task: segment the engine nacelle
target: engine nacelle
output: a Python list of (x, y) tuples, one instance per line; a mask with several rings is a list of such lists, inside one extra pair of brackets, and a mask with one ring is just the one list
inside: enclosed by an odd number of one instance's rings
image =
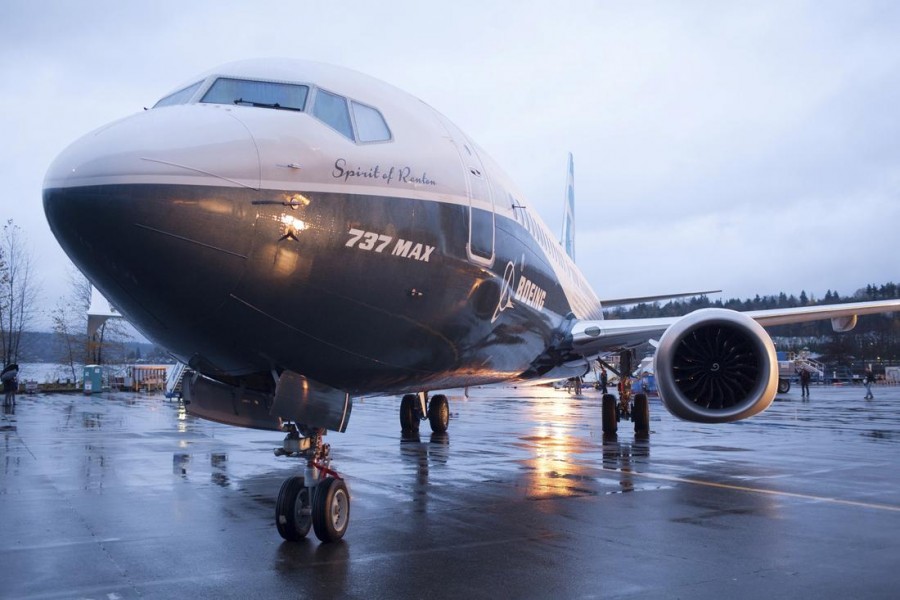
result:
[(757, 322), (742, 313), (724, 309), (700, 309), (684, 317), (671, 326), (661, 338), (654, 359), (655, 376), (661, 400), (671, 413), (684, 420), (707, 423), (731, 422), (752, 416), (766, 409), (776, 396), (778, 381), (778, 361), (771, 338)]
[(323, 385), (291, 371), (283, 371), (279, 377), (274, 394), (231, 385), (203, 376), (198, 373), (186, 378), (182, 385), (187, 412), (205, 419), (227, 424), (260, 429), (281, 429), (283, 421), (291, 421), (305, 426), (345, 432), (353, 401), (348, 394)]

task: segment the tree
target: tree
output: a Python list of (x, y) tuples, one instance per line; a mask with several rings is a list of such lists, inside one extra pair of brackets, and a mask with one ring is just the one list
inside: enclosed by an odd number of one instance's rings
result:
[(97, 326), (95, 331), (89, 331), (89, 321), (88, 314), (92, 299), (92, 285), (82, 273), (73, 267), (70, 273), (70, 292), (68, 296), (61, 299), (51, 313), (54, 331), (60, 339), (62, 350), (59, 360), (71, 369), (74, 377), (77, 364), (98, 364), (122, 362), (125, 357), (124, 341), (129, 335), (122, 317), (105, 319)]
[(10, 218), (3, 227), (0, 237), (0, 346), (0, 352), (3, 364), (18, 362), (22, 334), (32, 322), (35, 316), (38, 288), (32, 276), (32, 257), (21, 229)]
[(66, 297), (59, 299), (56, 306), (51, 312), (52, 329), (60, 341), (60, 351), (59, 362), (65, 365), (71, 372), (72, 382), (78, 379), (77, 366), (88, 363), (87, 315), (91, 294), (91, 286), (85, 277), (72, 266), (69, 277), (71, 286), (70, 294)]

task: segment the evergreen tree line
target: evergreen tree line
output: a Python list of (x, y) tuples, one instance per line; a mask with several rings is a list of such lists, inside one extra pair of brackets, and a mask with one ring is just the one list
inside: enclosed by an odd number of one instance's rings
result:
[[(833, 332), (830, 320), (784, 325), (767, 328), (779, 351), (799, 351), (805, 349), (821, 355), (821, 359), (827, 363), (850, 366), (859, 361), (882, 363), (900, 362), (900, 313), (861, 316), (855, 329), (846, 333)], [(721, 308), (743, 311), (774, 309), (890, 299), (899, 297), (900, 287), (893, 282), (880, 285), (870, 284), (849, 296), (842, 296), (836, 291), (828, 290), (822, 299), (817, 299), (803, 291), (797, 296), (782, 292), (778, 295), (756, 296), (751, 299), (710, 300), (706, 295), (662, 303), (645, 303), (627, 307), (618, 307), (604, 312), (609, 319), (668, 317), (681, 316), (702, 308)]]

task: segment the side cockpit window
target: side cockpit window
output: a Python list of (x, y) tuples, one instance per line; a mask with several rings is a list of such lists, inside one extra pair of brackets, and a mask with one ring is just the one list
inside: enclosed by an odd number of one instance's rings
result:
[(391, 138), (391, 133), (381, 113), (375, 108), (351, 101), (353, 116), (356, 126), (357, 134), (359, 142), (370, 142), (389, 141)]
[(313, 109), (313, 115), (320, 120), (351, 140), (355, 139), (348, 109), (346, 98), (320, 89), (316, 93)]
[(158, 108), (187, 103), (192, 98), (203, 82), (202, 80), (165, 97), (158, 101), (152, 108)]
[(301, 111), (305, 110), (309, 87), (304, 85), (278, 83), (227, 78), (218, 78), (201, 99), (202, 103), (233, 104), (267, 108)]
[(374, 108), (343, 97), (323, 90), (317, 89), (312, 112), (314, 116), (352, 141), (363, 143), (389, 141), (392, 137), (386, 122), (380, 112)]

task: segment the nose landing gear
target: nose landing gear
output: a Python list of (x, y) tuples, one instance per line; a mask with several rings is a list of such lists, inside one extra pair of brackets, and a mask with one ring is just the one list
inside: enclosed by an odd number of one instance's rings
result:
[(276, 504), (276, 527), (282, 538), (288, 541), (299, 541), (306, 537), (311, 527), (316, 537), (323, 542), (334, 542), (343, 538), (349, 524), (350, 512), (350, 495), (345, 482), (339, 474), (330, 468), (330, 445), (323, 443), (324, 429), (312, 429), (302, 436), (297, 424), (286, 424), (287, 435), (281, 448), (274, 449), (277, 456), (296, 456), (307, 459), (304, 475), (288, 478), (281, 487)]

